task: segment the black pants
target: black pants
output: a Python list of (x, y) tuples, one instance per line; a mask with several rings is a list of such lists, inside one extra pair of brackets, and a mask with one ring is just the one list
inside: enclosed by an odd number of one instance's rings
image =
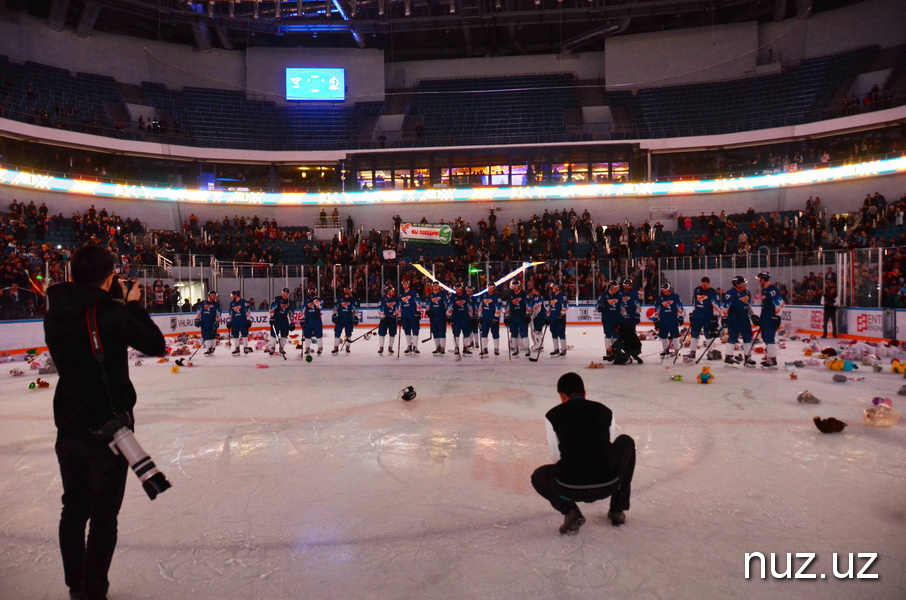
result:
[(833, 333), (832, 337), (837, 338), (836, 317), (836, 307), (830, 309), (825, 308), (823, 314), (823, 337), (827, 337), (828, 323), (831, 324)]
[(619, 474), (616, 482), (610, 485), (591, 489), (577, 489), (565, 487), (558, 483), (555, 477), (555, 465), (545, 465), (535, 470), (531, 478), (532, 485), (539, 494), (550, 502), (553, 507), (564, 515), (576, 507), (577, 502), (589, 503), (611, 497), (610, 510), (616, 513), (630, 509), (631, 482), (634, 473), (636, 454), (634, 439), (626, 435), (620, 435), (614, 440), (612, 450), (615, 463)]
[[(93, 441), (58, 438), (55, 448), (59, 463), (64, 492), (62, 498), (63, 507), (59, 527), (59, 539), (64, 569), (65, 582), (71, 592), (79, 593), (83, 600), (104, 599), (109, 586), (108, 573), (117, 540), (117, 518), (124, 496), (128, 465), (122, 456), (114, 454), (108, 446)], [(89, 525), (86, 543), (86, 524)]]

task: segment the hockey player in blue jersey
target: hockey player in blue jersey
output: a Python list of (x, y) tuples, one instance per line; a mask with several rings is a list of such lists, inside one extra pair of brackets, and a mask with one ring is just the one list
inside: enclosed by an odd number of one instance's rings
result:
[(208, 356), (213, 355), (217, 341), (217, 329), (221, 321), (221, 315), (222, 311), (221, 306), (217, 298), (217, 292), (212, 290), (208, 294), (208, 299), (202, 302), (196, 315), (195, 325), (201, 328), (202, 345), (207, 348), (203, 355)]
[(759, 316), (752, 315), (752, 323), (760, 327), (762, 338), (766, 346), (765, 351), (766, 357), (761, 366), (767, 369), (777, 369), (777, 355), (776, 334), (781, 324), (781, 315), (785, 304), (777, 287), (770, 282), (771, 276), (769, 272), (763, 271), (757, 274), (756, 278), (763, 292), (761, 312)]
[(670, 345), (673, 340), (679, 340), (679, 325), (683, 322), (684, 310), (682, 303), (679, 297), (668, 282), (661, 285), (661, 293), (655, 302), (655, 310), (653, 318), (654, 325), (662, 344), (662, 351), (660, 355), (663, 359), (670, 354)]
[(566, 295), (561, 289), (560, 284), (553, 281), (550, 285), (550, 295), (548, 316), (550, 322), (549, 326), (553, 343), (553, 350), (549, 355), (556, 356), (565, 357), (567, 349), (566, 338), (566, 323), (568, 304)]
[(397, 334), (397, 326), (401, 315), (400, 308), (400, 300), (396, 295), (396, 291), (393, 285), (387, 284), (384, 288), (384, 294), (380, 301), (378, 312), (380, 321), (378, 330), (379, 342), (379, 346), (378, 355), (383, 354), (385, 336), (389, 333), (390, 339), (388, 351), (391, 356), (394, 352), (394, 340)]
[(472, 303), (471, 299), (465, 292), (463, 284), (459, 283), (454, 285), (455, 295), (450, 298), (447, 317), (452, 327), (453, 337), (456, 357), (460, 357), (460, 351), (458, 339), (461, 335), (463, 339), (463, 346), (462, 353), (465, 355), (472, 355), (471, 351), (467, 348), (468, 341), (471, 336), (470, 325), (472, 314)]
[(732, 366), (745, 362), (745, 366), (755, 367), (755, 363), (752, 359), (746, 360), (743, 354), (733, 356), (734, 348), (737, 340), (740, 336), (745, 344), (750, 344), (752, 340), (752, 334), (750, 322), (752, 294), (747, 289), (747, 280), (742, 276), (735, 276), (731, 281), (732, 287), (723, 294), (722, 311), (728, 331), (728, 337), (725, 349), (725, 364)]
[(526, 305), (526, 314), (530, 321), (529, 332), (531, 339), (531, 351), (538, 351), (542, 343), (542, 336), (547, 320), (547, 310), (543, 298), (539, 289), (533, 288), (527, 296)]
[(323, 303), (314, 286), (310, 286), (306, 294), (303, 307), (302, 306), (303, 317), (304, 355), (311, 355), (311, 340), (315, 339), (317, 343), (317, 355), (321, 355), (323, 348), (323, 326), (322, 315)]
[(424, 310), (419, 293), (411, 289), (411, 285), (408, 279), (404, 279), (401, 284), (402, 291), (399, 297), (400, 301), (400, 306), (401, 324), (406, 340), (407, 348), (404, 354), (409, 355), (416, 354), (420, 354), (418, 347), (419, 342), (418, 338), (420, 327), (420, 322)]
[(276, 347), (279, 341), (279, 354), (285, 358), (285, 343), (290, 331), (295, 330), (295, 316), (294, 303), (290, 298), (290, 288), (284, 287), (280, 295), (276, 297), (269, 307), (271, 334), (271, 339), (268, 350), (272, 356), (277, 352)]
[(229, 324), (234, 347), (231, 355), (240, 356), (240, 344), (246, 354), (253, 351), (248, 345), (248, 340), (249, 330), (251, 323), (251, 311), (252, 309), (247, 301), (241, 298), (241, 294), (239, 290), (232, 291), (232, 299), (228, 307), (230, 323)]
[(432, 291), (427, 295), (425, 303), (431, 330), (431, 334), (434, 340), (435, 346), (434, 356), (445, 356), (447, 315), (448, 309), (448, 294), (440, 287), (440, 283), (435, 281), (432, 285)]
[(468, 347), (479, 349), (479, 326), (480, 304), (480, 300), (475, 294), (475, 288), (470, 285), (466, 285), (466, 294), (470, 300), (472, 312), (472, 317), (470, 321), (470, 329), (471, 335)]
[(625, 329), (630, 329), (634, 332), (637, 324), (640, 322), (639, 309), (639, 291), (635, 289), (632, 278), (625, 278), (622, 282), (622, 286), (620, 292), (620, 305), (621, 323)]
[(600, 313), (604, 335), (604, 350), (605, 348), (604, 360), (611, 361), (613, 357), (612, 345), (619, 336), (616, 327), (621, 322), (620, 300), (621, 296), (620, 291), (620, 285), (617, 280), (613, 280), (607, 283), (602, 293), (597, 302), (595, 310)]
[(530, 356), (529, 342), (528, 338), (527, 295), (523, 290), (521, 281), (514, 279), (511, 285), (511, 293), (507, 301), (507, 307), (505, 315), (505, 320), (510, 332), (512, 346), (511, 351), (513, 357), (518, 357), (521, 347), (525, 352), (526, 357)]
[(716, 337), (720, 332), (719, 320), (721, 315), (720, 308), (720, 301), (716, 290), (711, 287), (710, 278), (705, 276), (693, 292), (693, 307), (690, 319), (690, 327), (691, 343), (689, 353), (685, 355), (684, 360), (695, 361), (700, 336), (703, 331), (708, 339)]
[(353, 329), (359, 322), (360, 318), (360, 312), (358, 302), (353, 296), (353, 292), (351, 288), (345, 287), (341, 298), (337, 302), (333, 311), (332, 320), (335, 325), (334, 330), (335, 337), (334, 342), (334, 348), (330, 354), (337, 355), (339, 352), (339, 347), (341, 339), (341, 333), (345, 332), (346, 340), (345, 347), (346, 353), (350, 353), (350, 348), (349, 339), (351, 338)]
[(499, 331), (500, 319), (504, 310), (504, 305), (494, 283), (490, 283), (486, 293), (477, 298), (479, 303), (480, 349), (480, 356), (484, 357), (489, 354), (488, 347), (488, 334), (490, 333), (494, 341), (494, 351), (495, 355), (499, 356), (499, 345), (500, 335)]

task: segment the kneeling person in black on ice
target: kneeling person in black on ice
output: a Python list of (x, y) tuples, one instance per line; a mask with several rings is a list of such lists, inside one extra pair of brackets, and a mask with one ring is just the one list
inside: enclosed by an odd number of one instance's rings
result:
[(614, 342), (612, 346), (613, 353), (608, 357), (614, 364), (619, 365), (631, 364), (633, 359), (641, 364), (643, 361), (640, 356), (642, 348), (641, 341), (636, 332), (634, 324), (625, 322), (621, 322), (615, 325), (615, 329), (618, 337)]
[(561, 535), (575, 535), (586, 521), (576, 502), (590, 503), (610, 497), (609, 519), (614, 526), (625, 525), (625, 513), (630, 507), (631, 484), (634, 472), (636, 457), (635, 441), (630, 437), (622, 434), (611, 442), (614, 426), (613, 412), (604, 405), (587, 399), (583, 381), (577, 373), (566, 373), (557, 381), (557, 391), (561, 403), (547, 412), (545, 422), (551, 455), (555, 463), (538, 467), (531, 476), (533, 488), (565, 517), (559, 529)]
[[(114, 276), (113, 256), (100, 246), (84, 246), (74, 253), (71, 264), (72, 282), (54, 285), (48, 289), (50, 307), (44, 322), (45, 339), (59, 374), (53, 408), (57, 435), (55, 449), (59, 464), (63, 489), (59, 536), (65, 580), (71, 597), (92, 600), (105, 599), (109, 585), (108, 573), (117, 542), (118, 515), (123, 501), (129, 461), (141, 479), (149, 496), (163, 491), (169, 484), (150, 459), (142, 463), (134, 462), (135, 450), (141, 450), (130, 431), (135, 426), (132, 412), (136, 402), (136, 392), (129, 378), (127, 350), (131, 347), (149, 356), (163, 355), (166, 350), (164, 337), (143, 306), (141, 285), (133, 281), (131, 287)], [(120, 454), (111, 451), (115, 444)], [(111, 440), (105, 433), (115, 433)]]

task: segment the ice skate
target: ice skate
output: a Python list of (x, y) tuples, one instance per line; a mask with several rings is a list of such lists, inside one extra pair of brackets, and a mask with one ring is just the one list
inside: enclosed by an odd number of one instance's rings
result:
[(394, 355), (393, 347), (391, 346), (389, 347), (388, 348), (388, 354), (392, 355), (393, 353)]
[(310, 355), (312, 352), (310, 348), (309, 348), (305, 350), (304, 354), (306, 355)]
[(383, 355), (383, 351), (384, 351), (382, 347), (380, 349), (379, 347), (378, 353), (379, 355)]
[(777, 370), (778, 368), (776, 358), (766, 358), (761, 364), (761, 368), (768, 370)]
[(339, 351), (339, 348), (334, 348), (331, 352), (332, 355), (338, 355)]
[(531, 357), (531, 352), (530, 350), (526, 350), (525, 355), (527, 357)]
[(322, 349), (320, 348), (318, 349), (316, 354), (319, 356), (322, 354)]
[(567, 353), (567, 351), (565, 350), (560, 350), (559, 355), (561, 357), (565, 357)]
[(464, 348), (463, 351), (463, 355), (471, 356), (473, 354), (469, 348)]
[(499, 350), (497, 349), (495, 349), (494, 352), (495, 356), (499, 356), (500, 354)]
[(560, 352), (556, 349), (549, 353), (551, 357), (558, 356)]
[(407, 346), (406, 351), (405, 349), (404, 355), (410, 355), (413, 353), (412, 348), (412, 346)]
[(244, 349), (244, 353), (247, 354), (249, 354), (253, 352), (253, 349), (248, 347), (245, 347)]
[(737, 357), (728, 354), (725, 358), (724, 361), (725, 365), (728, 366), (734, 367), (738, 366), (739, 362), (737, 358)]
[(240, 350), (238, 347), (234, 349), (231, 354), (234, 356), (239, 356), (240, 354)]
[(205, 351), (204, 356), (209, 356), (213, 355), (214, 351), (214, 348), (209, 348), (209, 349)]
[(351, 351), (350, 344), (347, 342), (345, 350), (348, 355)]
[(756, 367), (757, 365), (756, 361), (748, 357), (743, 356), (738, 359), (740, 363), (743, 363), (745, 367), (752, 368)]
[(442, 353), (439, 347), (436, 350), (432, 352), (432, 355), (435, 356), (441, 356)]
[(561, 535), (576, 535), (586, 520), (577, 506), (564, 516), (564, 524), (560, 526), (559, 531)]
[(417, 346), (413, 346), (412, 349), (414, 354), (420, 354), (420, 352)]

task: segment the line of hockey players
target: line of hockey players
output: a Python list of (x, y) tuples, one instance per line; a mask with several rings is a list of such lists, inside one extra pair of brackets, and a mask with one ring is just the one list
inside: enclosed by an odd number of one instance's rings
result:
[[(680, 353), (685, 339), (691, 336), (690, 351), (683, 357), (686, 363), (695, 362), (702, 333), (708, 339), (706, 351), (727, 331), (728, 336), (725, 347), (724, 362), (732, 366), (740, 364), (750, 367), (756, 366), (750, 355), (759, 335), (765, 344), (765, 359), (761, 366), (771, 369), (777, 369), (776, 334), (781, 324), (781, 316), (784, 302), (777, 287), (772, 284), (770, 273), (764, 271), (757, 274), (756, 279), (763, 295), (760, 314), (756, 314), (752, 305), (753, 297), (743, 276), (735, 276), (731, 281), (731, 287), (720, 298), (706, 275), (693, 292), (692, 310), (689, 316), (690, 326), (681, 339), (679, 329), (685, 318), (685, 307), (669, 283), (662, 284), (660, 294), (656, 301), (652, 321), (662, 344), (661, 359), (672, 354), (671, 344), (676, 344), (676, 353)], [(639, 354), (641, 346), (634, 328), (640, 322), (638, 296), (631, 278), (620, 281), (610, 281), (595, 307), (601, 315), (605, 338), (605, 360), (623, 364), (635, 360), (642, 363)], [(741, 337), (745, 353), (734, 354), (736, 343)], [(758, 332), (753, 339), (752, 325), (758, 327)]]
[[(399, 296), (392, 285), (385, 286), (378, 310), (379, 354), (383, 355), (386, 339), (389, 334), (388, 354), (393, 354), (396, 335), (405, 335), (406, 355), (419, 355), (420, 319), (427, 317), (435, 356), (446, 355), (447, 326), (451, 325), (455, 356), (472, 355), (471, 348), (478, 348), (480, 358), (489, 357), (489, 338), (493, 340), (494, 354), (500, 355), (500, 326), (502, 322), (508, 335), (510, 352), (513, 357), (539, 352), (548, 328), (553, 342), (552, 356), (566, 356), (567, 299), (557, 282), (548, 283), (549, 297), (546, 301), (537, 288), (526, 292), (518, 278), (510, 284), (510, 292), (505, 299), (493, 284), (477, 295), (472, 288), (456, 284), (451, 295), (437, 282), (430, 283), (424, 299), (404, 279)], [(745, 277), (735, 276), (721, 298), (706, 276), (694, 290), (689, 329), (681, 339), (679, 328), (687, 316), (682, 301), (669, 284), (662, 285), (652, 320), (662, 344), (661, 358), (669, 357), (673, 343), (680, 353), (685, 337), (691, 337), (689, 353), (684, 356), (684, 362), (695, 362), (702, 333), (707, 340), (707, 351), (726, 328), (725, 364), (755, 366), (750, 357), (755, 341), (750, 324), (755, 325), (766, 346), (764, 368), (776, 368), (776, 333), (779, 328), (784, 303), (768, 272), (759, 272), (756, 278), (763, 294), (760, 314), (755, 314)], [(634, 329), (640, 321), (638, 293), (632, 279), (609, 282), (595, 306), (600, 314), (604, 332), (605, 359), (620, 364), (635, 361), (641, 363), (641, 345)], [(323, 352), (322, 300), (311, 286), (300, 310), (296, 310), (287, 287), (269, 305), (270, 340), (266, 351), (284, 356), (287, 338), (300, 324), (303, 329), (304, 354), (312, 354), (311, 341), (317, 341), (317, 356)], [(348, 286), (333, 309), (334, 339), (333, 356), (343, 348), (351, 353), (352, 331), (361, 319), (361, 309)], [(233, 356), (252, 352), (247, 343), (252, 307), (234, 290), (225, 322), (229, 326)], [(206, 357), (214, 354), (217, 328), (223, 317), (217, 294), (212, 290), (198, 309), (195, 324), (200, 328)], [(740, 337), (748, 352), (733, 354)]]

